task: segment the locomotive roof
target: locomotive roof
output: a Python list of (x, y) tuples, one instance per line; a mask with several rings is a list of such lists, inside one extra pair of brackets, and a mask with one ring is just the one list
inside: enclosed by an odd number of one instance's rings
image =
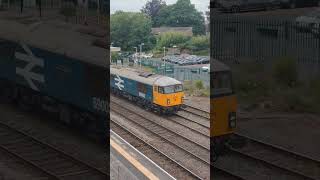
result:
[(153, 74), (144, 72), (140, 70), (130, 68), (126, 68), (112, 67), (111, 65), (110, 69), (110, 73), (112, 74), (116, 74), (121, 76), (127, 78), (143, 83), (150, 85), (164, 86), (168, 86), (173, 85), (182, 84), (181, 82), (173, 78), (157, 74)]
[(89, 29), (88, 27), (66, 23), (60, 20), (47, 20), (43, 21), (30, 17), (4, 16), (0, 18), (0, 39), (11, 40), (9, 41), (19, 42), (21, 41), (29, 45), (59, 54), (63, 54), (69, 57), (81, 60), (95, 65), (107, 67), (109, 61), (107, 55), (107, 49), (93, 45), (94, 41), (106, 39), (105, 35), (101, 35), (103, 31), (100, 29), (100, 35), (91, 35), (87, 32), (94, 31), (98, 34), (97, 30)]
[(226, 71), (230, 71), (230, 68), (225, 64), (215, 59), (211, 59), (211, 67), (213, 67), (209, 69), (211, 69), (210, 72), (211, 74), (211, 72)]

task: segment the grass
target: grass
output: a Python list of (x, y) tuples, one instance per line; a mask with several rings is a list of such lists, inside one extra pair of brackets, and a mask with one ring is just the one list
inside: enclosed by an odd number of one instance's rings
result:
[(236, 91), (240, 102), (240, 104), (253, 108), (261, 108), (265, 109), (272, 108), (282, 111), (308, 113), (320, 113), (320, 78), (310, 79), (312, 80), (302, 81), (298, 79), (299, 75), (294, 59), (283, 57), (285, 58), (276, 59), (271, 66), (267, 67), (256, 62), (250, 61), (235, 65), (232, 66)]
[(204, 86), (202, 81), (201, 80), (198, 80), (194, 81), (184, 81), (184, 91), (187, 96), (192, 96), (205, 97), (209, 97), (210, 95), (210, 88)]

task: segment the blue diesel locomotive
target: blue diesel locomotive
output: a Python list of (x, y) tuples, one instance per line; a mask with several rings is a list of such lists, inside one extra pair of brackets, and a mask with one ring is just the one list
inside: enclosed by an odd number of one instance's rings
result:
[(111, 92), (126, 97), (130, 100), (142, 105), (144, 108), (153, 110), (161, 113), (162, 114), (170, 114), (179, 111), (183, 104), (184, 93), (183, 92), (183, 86), (181, 82), (175, 79), (169, 77), (146, 72), (140, 70), (129, 68), (125, 68), (111, 67), (110, 76), (110, 80)]
[(25, 109), (31, 109), (40, 107), (45, 110), (59, 115), (60, 119), (67, 124), (73, 126), (80, 128), (90, 135), (106, 138), (108, 130), (107, 109), (107, 97), (109, 91), (107, 75), (109, 74), (107, 55), (107, 49), (93, 45), (96, 40), (106, 39), (106, 32), (98, 32), (100, 29), (89, 29), (89, 28), (53, 20), (44, 22), (27, 17), (0, 17), (0, 96), (7, 99), (15, 101)]

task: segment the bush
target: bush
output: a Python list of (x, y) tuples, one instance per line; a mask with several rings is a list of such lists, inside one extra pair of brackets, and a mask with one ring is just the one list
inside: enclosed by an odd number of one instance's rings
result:
[(276, 81), (281, 84), (290, 87), (295, 87), (298, 81), (298, 74), (295, 62), (293, 59), (289, 58), (281, 58), (283, 59), (279, 59), (275, 64), (273, 68), (273, 76)]
[(195, 83), (195, 87), (199, 90), (205, 89), (204, 88), (204, 86), (202, 81), (200, 80), (196, 80)]
[(173, 47), (175, 45), (179, 47), (179, 48), (183, 48), (186, 47), (186, 43), (191, 39), (190, 37), (182, 33), (176, 32), (169, 32), (161, 34), (158, 38), (157, 46), (155, 47), (159, 50), (162, 50), (163, 47)]
[(194, 93), (194, 88), (192, 82), (193, 81), (185, 81), (184, 84), (184, 90), (186, 94), (190, 95)]
[(210, 95), (210, 89), (211, 88), (207, 87), (206, 88), (202, 90), (201, 89), (200, 96), (209, 97)]
[(118, 53), (116, 52), (112, 52), (111, 55), (111, 60), (112, 62), (116, 62), (119, 58), (120, 57)]
[(189, 44), (189, 48), (194, 51), (198, 51), (209, 50), (210, 46), (210, 43), (209, 36), (196, 36), (192, 37)]

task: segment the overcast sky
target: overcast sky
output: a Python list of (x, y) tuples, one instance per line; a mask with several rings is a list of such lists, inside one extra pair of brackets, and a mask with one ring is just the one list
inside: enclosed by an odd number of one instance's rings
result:
[[(110, 6), (111, 13), (113, 13), (118, 10), (128, 11), (139, 12), (140, 10), (145, 4), (148, 0), (111, 0), (110, 4), (111, 8)], [(208, 11), (209, 1), (211, 0), (191, 0), (191, 3), (194, 4), (197, 9), (202, 12)], [(178, 0), (163, 0), (167, 3), (165, 4), (173, 4)]]

